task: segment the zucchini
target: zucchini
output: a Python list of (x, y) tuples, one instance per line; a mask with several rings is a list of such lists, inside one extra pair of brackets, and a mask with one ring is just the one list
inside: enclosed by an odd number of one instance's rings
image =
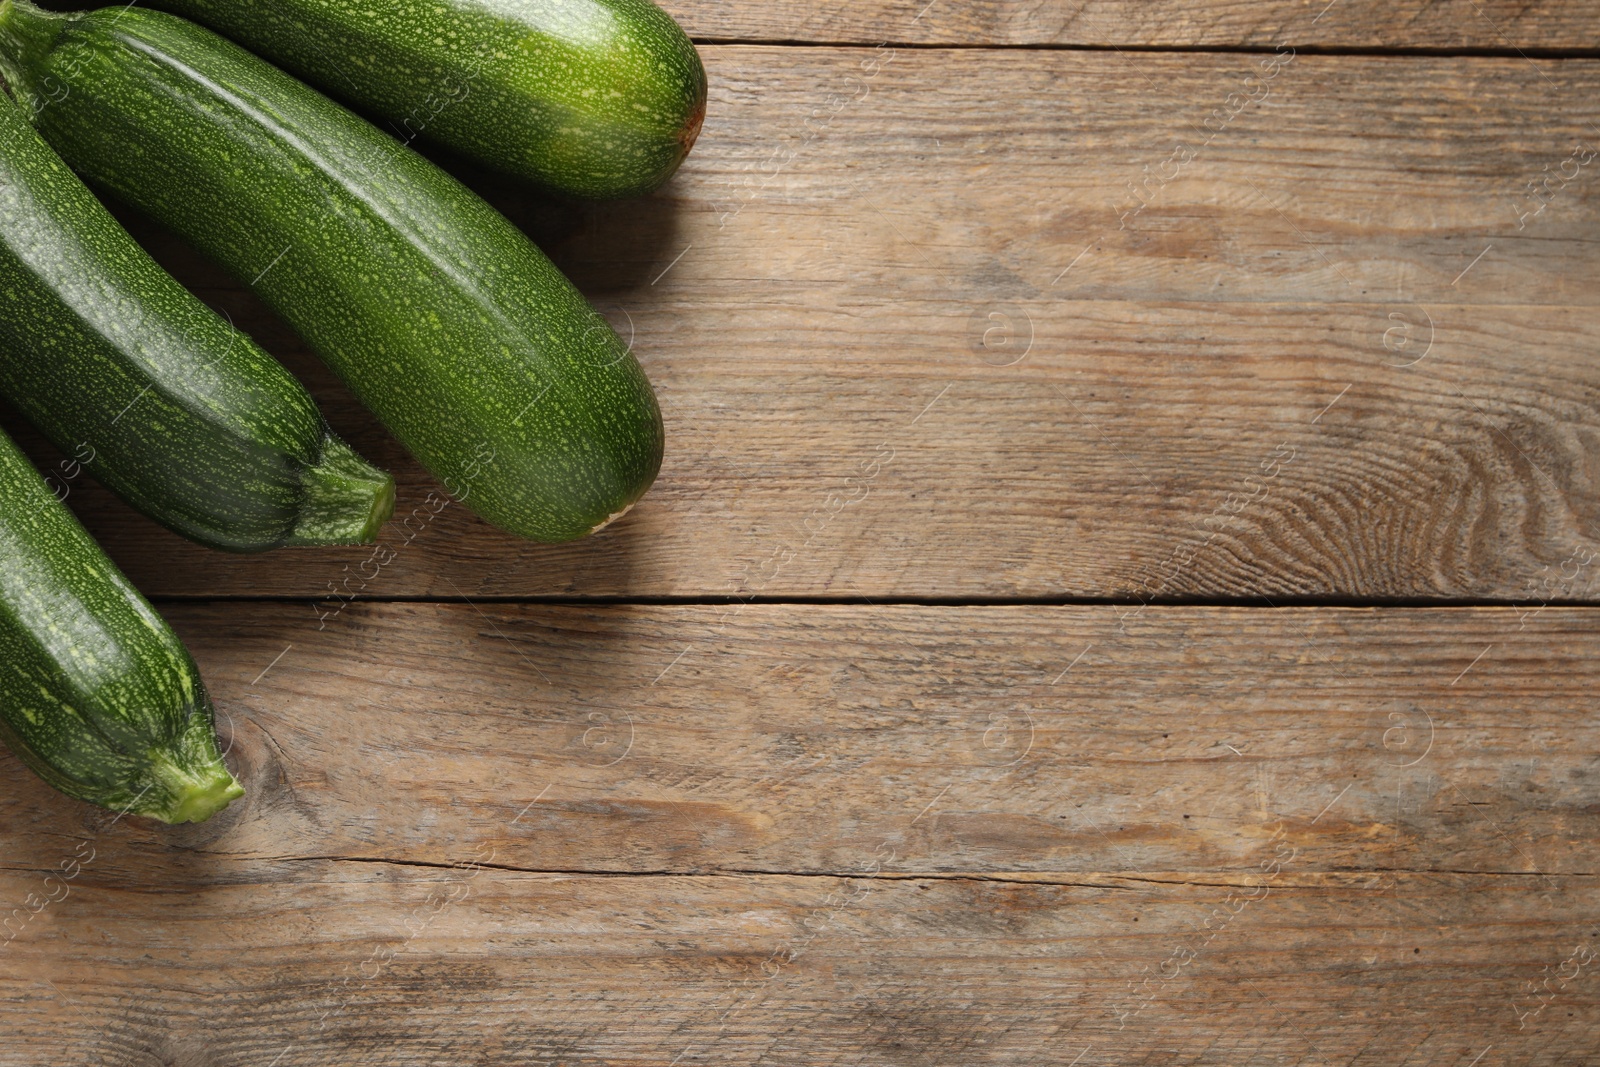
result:
[(0, 391), (62, 451), (83, 461), (96, 477), (136, 509), (185, 536), (217, 548), (255, 552), (288, 544), (334, 544), (370, 541), (393, 510), (393, 479), (367, 465), (328, 430), (308, 393), (287, 371), (160, 269), (38, 135), (14, 102), (0, 96)]
[(206, 24), (342, 100), (381, 116), (408, 142), (419, 136), (565, 195), (594, 198), (630, 197), (656, 189), (673, 174), (699, 133), (706, 109), (706, 74), (693, 44), (674, 20), (650, 0), (156, 0), (155, 5)]
[(34, 103), (34, 125), (75, 170), (184, 237), (249, 285), (294, 328), (451, 494), (487, 521), (518, 535), (551, 543), (585, 536), (623, 512), (650, 486), (662, 461), (663, 425), (650, 383), (622, 340), (526, 236), (443, 171), (335, 103), (227, 40), (170, 14), (129, 7), (54, 16), (19, 0), (0, 1), (0, 58), (13, 86)]
[(0, 737), (23, 762), (62, 793), (106, 807), (170, 822), (203, 821), (243, 793), (218, 751), (212, 706), (191, 657), (177, 637), (56, 498), (9, 438), (0, 432)]

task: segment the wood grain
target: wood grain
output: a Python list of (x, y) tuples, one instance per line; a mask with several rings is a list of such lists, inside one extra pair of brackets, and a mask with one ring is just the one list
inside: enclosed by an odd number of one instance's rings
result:
[(1528, 990), (1595, 943), (1593, 879), (1561, 879), (1538, 891), (1512, 879), (1453, 874), (1400, 876), (1372, 889), (1356, 879), (1267, 889), (1255, 895), (1212, 885), (1127, 886), (1017, 885), (978, 880), (797, 878), (777, 876), (611, 878), (344, 865), (300, 885), (230, 886), (182, 894), (85, 887), (52, 908), (48, 927), (10, 945), (0, 981), (5, 1037), (0, 1063), (268, 1067), (546, 1063), (576, 1065), (1067, 1064), (1468, 1064), (1488, 1046), (1496, 1064), (1562, 1065), (1585, 1062), (1600, 1022), (1592, 963), (1564, 968), (1569, 980), (1536, 1016)]
[(774, 2), (729, 4), (723, 0), (667, 0), (663, 4), (697, 40), (949, 45), (1192, 48), (1271, 48), (1283, 43), (1299, 47), (1401, 49), (1579, 50), (1600, 48), (1600, 28), (1585, 4), (1501, 0), (1402, 0), (1386, 3), (1375, 0), (1072, 0), (825, 0), (804, 4)]
[[(674, 0), (668, 6), (700, 40), (811, 44), (704, 46), (713, 92), (705, 134), (679, 179), (644, 202), (555, 204), (443, 159), (539, 241), (629, 338), (659, 387), (671, 438), (662, 480), (632, 517), (597, 538), (560, 549), (515, 543), (451, 505), (284, 327), (212, 267), (136, 218), (127, 221), (166, 265), (304, 377), (341, 434), (399, 476), (402, 508), (380, 547), (226, 558), (179, 542), (78, 478), (68, 501), (181, 631), (214, 693), (245, 799), (204, 825), (161, 829), (65, 800), (0, 753), (0, 1066), (589, 1065), (1550, 1065), (1589, 1063), (1600, 1040), (1600, 728), (1590, 711), (1600, 678), (1600, 477), (1600, 190), (1600, 60), (1536, 58), (1600, 50), (1600, 27), (1583, 4), (1400, 0), (738, 4)], [(1175, 606), (1186, 598), (1251, 598), (1253, 607)], [(1392, 49), (1487, 56), (1315, 54)], [(1299, 597), (1378, 606), (1284, 606)]]
[[(567, 209), (487, 181), (479, 184), (547, 246), (634, 343), (663, 397), (670, 442), (662, 479), (633, 516), (596, 539), (560, 549), (521, 544), (450, 507), (432, 518), (429, 481), (274, 320), (208, 267), (166, 241), (161, 257), (310, 381), (339, 430), (401, 478), (401, 524), (387, 529), (381, 569), (364, 548), (235, 559), (193, 548), (131, 516), (81, 478), (70, 501), (140, 585), (154, 595), (583, 596), (1155, 597), (1288, 596), (1528, 598), (1575, 553), (1595, 551), (1600, 263), (1600, 203), (1592, 160), (1519, 229), (1517, 193), (1600, 120), (1600, 63), (1298, 56), (1276, 74), (1267, 100), (1238, 113), (1207, 145), (1197, 134), (1258, 57), (1042, 53), (1021, 64), (995, 52), (902, 50), (891, 58), (832, 48), (708, 48), (714, 103), (701, 145), (669, 190), (643, 203)], [(1170, 182), (1127, 190), (1177, 152), (1194, 153)]]
[[(0, 801), (0, 890), (16, 934), (0, 947), (0, 1064), (505, 1063), (730, 1064), (1121, 1063), (1466, 1063), (1491, 1044), (1503, 1063), (1569, 1064), (1600, 1035), (1595, 934), (1600, 728), (1587, 713), (1597, 681), (1600, 616), (1594, 609), (1346, 610), (750, 607), (355, 605), (325, 630), (292, 605), (226, 603), (179, 606), (171, 612), (216, 693), (247, 799), (206, 825), (158, 830), (53, 795), (10, 760)], [(75, 855), (76, 877), (44, 881)]]

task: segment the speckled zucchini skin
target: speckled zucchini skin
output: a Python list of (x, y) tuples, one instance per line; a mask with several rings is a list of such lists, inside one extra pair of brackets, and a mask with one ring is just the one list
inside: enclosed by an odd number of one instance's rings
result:
[(0, 738), (48, 783), (68, 795), (107, 807), (173, 822), (202, 820), (242, 793), (219, 754), (211, 704), (191, 658), (179, 640), (51, 492), (8, 437), (0, 433)]
[(693, 44), (672, 18), (649, 0), (159, 0), (154, 4), (204, 23), (331, 94), (388, 120), (404, 139), (421, 136), (566, 195), (604, 199), (642, 194), (665, 183), (691, 148), (705, 116), (706, 74)]
[[(371, 537), (392, 508), (392, 483), (331, 436), (307, 392), (288, 372), (166, 274), (137, 244), (40, 138), (12, 99), (0, 95), (0, 391), (61, 449), (134, 507), (179, 533), (211, 546), (237, 551), (260, 551), (288, 543), (346, 543)], [(350, 467), (337, 493), (328, 491), (329, 466)]]
[(1, 41), (31, 95), (60, 97), (38, 111), (35, 125), (73, 168), (190, 240), (250, 286), (300, 333), (367, 406), (458, 499), (491, 523), (524, 537), (551, 542), (580, 538), (631, 505), (652, 483), (661, 462), (664, 435), (658, 406), (641, 368), (609, 325), (526, 237), (475, 195), (432, 164), (310, 88), (208, 30), (168, 14), (122, 7), (73, 16), (49, 16), (21, 3), (0, 3)]

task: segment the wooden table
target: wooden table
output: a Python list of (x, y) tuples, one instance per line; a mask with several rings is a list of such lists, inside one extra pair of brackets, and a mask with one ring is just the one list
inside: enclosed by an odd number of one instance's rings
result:
[[(6, 755), (0, 822), (0, 903), (19, 909), (63, 860), (81, 860), (64, 898), (22, 913), (0, 948), (0, 1064), (127, 1066), (409, 1065), (1592, 1064), (1600, 1060), (1600, 358), (1600, 7), (1590, 0), (1055, 0), (826, 0), (769, 4), (675, 0), (711, 74), (710, 114), (697, 152), (669, 188), (642, 203), (565, 207), (460, 170), (537, 237), (625, 334), (657, 384), (670, 434), (662, 478), (633, 516), (595, 539), (558, 549), (515, 542), (454, 507), (425, 507), (431, 483), (279, 323), (193, 255), (130, 219), (166, 263), (304, 376), (343, 435), (401, 479), (401, 510), (383, 546), (231, 558), (185, 545), (79, 481), (69, 502), (189, 641), (215, 694), (246, 798), (207, 824), (170, 830), (119, 820), (53, 794)], [(42, 464), (59, 458), (7, 418)]]

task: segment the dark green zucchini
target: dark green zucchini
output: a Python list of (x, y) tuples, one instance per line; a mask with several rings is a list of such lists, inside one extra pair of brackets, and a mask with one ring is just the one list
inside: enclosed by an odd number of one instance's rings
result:
[(14, 86), (36, 103), (35, 126), (76, 171), (182, 235), (247, 283), (294, 328), (451, 493), (489, 522), (528, 538), (558, 542), (584, 536), (628, 508), (652, 484), (664, 447), (661, 415), (643, 370), (604, 319), (520, 231), (444, 172), (338, 105), (230, 42), (173, 15), (123, 7), (61, 17), (8, 0), (0, 5), (0, 48)]
[(0, 432), (0, 737), (23, 762), (59, 791), (101, 806), (170, 822), (203, 821), (244, 792), (224, 764), (216, 740), (212, 706), (193, 662), (178, 638), (50, 491), (9, 438)]
[(335, 96), (382, 116), (407, 141), (420, 136), (566, 195), (604, 199), (642, 194), (664, 184), (687, 154), (699, 132), (706, 108), (706, 74), (694, 46), (674, 20), (649, 0), (157, 0), (154, 4), (204, 23)]
[(36, 133), (16, 104), (0, 95), (0, 392), (61, 449), (139, 511), (199, 542), (233, 551), (255, 551), (290, 545), (369, 542), (393, 510), (393, 479), (369, 466), (328, 430), (308, 393), (288, 372), (171, 278), (143, 251)]

